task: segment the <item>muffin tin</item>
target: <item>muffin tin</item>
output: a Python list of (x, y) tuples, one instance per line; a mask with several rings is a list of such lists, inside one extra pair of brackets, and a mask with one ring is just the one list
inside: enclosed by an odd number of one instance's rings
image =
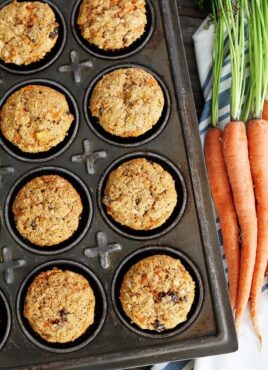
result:
[[(43, 61), (26, 67), (0, 64), (0, 82), (1, 86), (0, 107), (14, 89), (29, 83), (45, 84), (65, 93), (75, 120), (65, 141), (50, 152), (40, 155), (24, 155), (0, 136), (1, 149), (0, 156), (1, 217), (0, 224), (0, 369), (32, 368), (36, 367), (62, 369), (84, 368), (89, 369), (116, 369), (233, 351), (237, 349), (237, 341), (229, 301), (205, 171), (198, 129), (180, 29), (176, 1), (147, 1), (148, 24), (144, 36), (128, 49), (115, 53), (102, 52), (86, 43), (80, 35), (74, 21), (81, 1), (73, 0), (41, 0), (50, 4), (56, 12), (60, 25), (59, 39), (55, 48)], [(123, 274), (132, 263), (146, 256), (161, 253), (179, 257), (196, 282), (196, 297), (187, 321), (173, 330), (162, 333), (144, 331), (132, 324), (123, 313), (118, 296)], [(22, 315), (23, 301), (27, 287), (38, 272), (49, 269), (54, 266), (79, 272), (88, 278), (98, 301), (94, 324), (83, 336), (73, 343), (58, 345), (46, 343), (33, 332)], [(88, 110), (88, 99), (94, 85), (103, 73), (119, 67), (139, 66), (154, 74), (161, 85), (165, 96), (165, 107), (161, 119), (152, 130), (143, 137), (133, 140), (119, 140), (102, 132)], [(122, 227), (109, 218), (101, 201), (104, 186), (110, 171), (124, 161), (136, 157), (146, 157), (160, 164), (171, 173), (175, 181), (179, 198), (177, 207), (168, 221), (158, 229), (147, 232), (135, 232)], [(52, 248), (39, 248), (26, 242), (17, 234), (10, 209), (16, 191), (29, 179), (42, 174), (59, 174), (69, 180), (80, 193), (84, 206), (80, 228), (67, 242)], [(0, 0), (0, 8), (9, 2)]]

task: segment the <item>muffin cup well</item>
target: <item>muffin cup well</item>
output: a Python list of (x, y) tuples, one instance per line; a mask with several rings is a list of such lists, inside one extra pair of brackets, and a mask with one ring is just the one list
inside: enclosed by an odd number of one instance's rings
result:
[[(91, 223), (93, 214), (93, 203), (89, 191), (86, 186), (79, 177), (64, 168), (54, 167), (50, 167), (38, 168), (30, 171), (16, 181), (12, 187), (5, 201), (5, 221), (8, 229), (11, 235), (17, 243), (19, 243), (22, 247), (31, 252), (40, 255), (54, 255), (65, 252), (75, 246), (85, 235)], [(29, 181), (35, 178), (44, 175), (58, 175), (64, 178), (72, 184), (80, 196), (82, 201), (83, 209), (78, 228), (70, 238), (54, 246), (46, 247), (39, 246), (34, 244), (22, 237), (16, 228), (14, 217), (12, 211), (12, 205), (19, 190)]]
[(10, 332), (11, 326), (11, 313), (9, 305), (7, 300), (3, 292), (0, 289), (0, 351), (2, 350), (6, 342)]
[[(56, 20), (59, 25), (59, 29), (58, 38), (54, 46), (51, 51), (46, 54), (44, 58), (37, 62), (32, 63), (28, 65), (18, 65), (11, 63), (6, 63), (0, 59), (0, 67), (9, 72), (12, 73), (23, 75), (39, 72), (43, 70), (55, 62), (62, 52), (64, 48), (67, 38), (67, 29), (64, 17), (58, 7), (52, 1), (48, 0), (42, 0), (42, 2), (47, 3), (51, 7), (54, 12)], [(12, 2), (14, 0), (8, 0), (1, 4), (0, 9)], [(35, 0), (26, 0), (29, 1), (37, 1)]]
[(74, 117), (74, 120), (71, 125), (64, 140), (54, 147), (49, 150), (45, 152), (35, 153), (28, 153), (21, 150), (16, 146), (6, 139), (0, 129), (0, 143), (5, 150), (11, 155), (17, 159), (22, 161), (29, 162), (42, 162), (50, 160), (55, 158), (62, 154), (71, 145), (75, 138), (78, 130), (79, 124), (79, 110), (76, 101), (70, 92), (64, 87), (58, 83), (50, 80), (44, 79), (31, 79), (17, 84), (10, 88), (3, 96), (0, 101), (0, 109), (1, 109), (9, 97), (16, 91), (27, 85), (37, 85), (46, 86), (52, 88), (56, 90), (64, 95), (67, 101), (69, 107), (70, 113), (72, 113)]
[(132, 44), (128, 47), (117, 51), (106, 51), (99, 48), (95, 45), (88, 42), (82, 35), (77, 22), (79, 11), (82, 0), (76, 2), (72, 12), (71, 20), (71, 24), (74, 35), (76, 39), (80, 46), (84, 48), (89, 53), (96, 57), (104, 59), (117, 60), (129, 57), (138, 52), (145, 46), (150, 39), (153, 33), (155, 26), (155, 13), (154, 8), (150, 0), (146, 0), (146, 9), (147, 23), (144, 34)]
[[(97, 195), (98, 199), (98, 205), (101, 213), (107, 224), (120, 234), (128, 238), (140, 240), (147, 240), (159, 237), (173, 229), (180, 220), (185, 210), (187, 201), (187, 195), (186, 186), (182, 174), (174, 164), (166, 158), (156, 153), (140, 151), (141, 152), (134, 152), (122, 156), (118, 158), (107, 168), (102, 176), (98, 185), (98, 191)], [(175, 208), (170, 216), (163, 225), (151, 230), (134, 230), (117, 222), (108, 214), (105, 206), (103, 203), (104, 192), (108, 179), (110, 173), (117, 168), (124, 162), (134, 159), (135, 158), (144, 158), (148, 160), (159, 164), (171, 175), (175, 182), (175, 186), (178, 196), (178, 200)]]
[[(111, 296), (114, 309), (119, 318), (128, 329), (144, 337), (156, 339), (170, 337), (178, 334), (183, 331), (191, 325), (199, 314), (202, 305), (204, 293), (203, 290), (203, 286), (201, 276), (198, 269), (188, 257), (178, 250), (167, 246), (150, 246), (141, 248), (129, 255), (120, 263), (113, 277), (111, 288)], [(178, 325), (173, 329), (166, 330), (162, 332), (141, 329), (138, 325), (131, 323), (131, 319), (125, 314), (120, 301), (120, 289), (125, 275), (130, 268), (136, 263), (144, 258), (158, 254), (167, 255), (180, 260), (182, 264), (190, 274), (195, 283), (195, 297), (191, 308), (187, 316), (187, 320)]]
[[(110, 67), (100, 72), (91, 82), (86, 92), (84, 100), (84, 112), (86, 120), (88, 124), (92, 130), (98, 137), (107, 142), (111, 144), (123, 147), (135, 147), (146, 143), (156, 138), (162, 131), (166, 125), (168, 121), (170, 113), (170, 108), (171, 104), (169, 92), (167, 87), (160, 77), (154, 72), (150, 69), (144, 66), (139, 64), (129, 63), (130, 64), (115, 65), (117, 66)], [(102, 128), (102, 127), (96, 118), (92, 116), (89, 106), (90, 99), (93, 92), (94, 88), (100, 79), (105, 75), (111, 72), (123, 68), (140, 68), (151, 74), (157, 81), (162, 90), (164, 97), (164, 105), (163, 110), (161, 116), (158, 121), (150, 130), (143, 134), (137, 137), (130, 137), (124, 138), (111, 134)]]
[[(18, 292), (16, 304), (16, 309), (18, 321), (23, 332), (30, 341), (38, 347), (49, 352), (60, 353), (67, 353), (79, 350), (89, 344), (97, 335), (100, 331), (105, 321), (107, 310), (107, 303), (105, 293), (101, 283), (95, 274), (85, 266), (79, 263), (69, 260), (56, 260), (54, 261), (50, 261), (43, 264), (34, 269), (26, 278), (23, 282)], [(94, 293), (96, 302), (95, 311), (94, 323), (88, 328), (84, 334), (72, 342), (64, 343), (50, 343), (41, 338), (31, 327), (27, 319), (23, 315), (24, 303), (28, 288), (36, 276), (40, 273), (46, 271), (51, 270), (54, 266), (62, 270), (69, 270), (83, 275), (88, 281)]]

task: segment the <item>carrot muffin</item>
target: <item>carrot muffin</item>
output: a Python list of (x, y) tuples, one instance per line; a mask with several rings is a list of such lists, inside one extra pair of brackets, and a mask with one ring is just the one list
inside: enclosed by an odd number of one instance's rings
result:
[(124, 278), (120, 291), (120, 300), (124, 311), (131, 321), (137, 325), (142, 329), (153, 330), (160, 332), (165, 330), (174, 328), (179, 324), (187, 320), (187, 316), (193, 303), (195, 294), (195, 284), (191, 276), (181, 263), (179, 259), (176, 259), (166, 255), (155, 255), (143, 259), (132, 266), (126, 274)]
[(34, 2), (20, 2), (14, 1), (0, 9), (0, 57), (4, 62), (19, 65), (27, 65), (39, 61), (44, 58), (47, 53), (51, 51), (57, 41), (59, 24), (56, 21), (55, 14), (49, 5), (38, 1)]
[(65, 179), (57, 175), (45, 175), (31, 180), (22, 187), (16, 196), (12, 206), (12, 211), (14, 216), (16, 227), (21, 236), (37, 246), (43, 247), (56, 245), (70, 238), (78, 228), (80, 218), (83, 208), (80, 196), (71, 184)]
[(144, 34), (147, 21), (145, 5), (146, 5), (145, 0), (83, 0), (79, 12), (77, 23), (85, 40), (101, 49), (105, 50), (116, 51), (128, 47), (141, 37)]
[(45, 272), (41, 272), (34, 280), (28, 289), (24, 304), (24, 314), (33, 330), (48, 342), (63, 343), (74, 341), (82, 335), (94, 321), (95, 299), (93, 291), (87, 280), (81, 275), (67, 270), (63, 271), (54, 267), (53, 269)]
[(157, 81), (151, 74), (140, 68), (125, 68), (118, 69), (107, 74), (96, 84), (90, 99), (90, 109), (92, 116), (96, 117), (103, 129), (113, 135), (121, 137), (137, 137), (149, 131), (158, 121), (162, 113), (164, 105), (164, 97), (163, 92)]
[(103, 202), (105, 205), (108, 213), (116, 222), (135, 230), (150, 230), (158, 227), (165, 223), (172, 213), (177, 203), (177, 194), (174, 181), (171, 175), (158, 164), (147, 160), (144, 158), (137, 158), (123, 163), (116, 169), (110, 173), (104, 192)]
[(73, 115), (70, 113), (67, 101), (63, 94), (47, 86), (35, 85), (28, 85), (13, 93), (7, 100), (0, 112), (0, 126), (2, 133), (7, 140), (24, 152), (33, 153), (46, 152), (64, 140), (74, 119)]

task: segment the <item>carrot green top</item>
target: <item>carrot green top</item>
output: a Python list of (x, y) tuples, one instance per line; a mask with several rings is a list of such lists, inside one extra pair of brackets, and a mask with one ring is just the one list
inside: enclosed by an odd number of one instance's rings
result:
[(212, 12), (214, 27), (213, 52), (213, 77), (212, 100), (211, 123), (215, 128), (218, 124), (219, 112), (219, 102), (218, 104), (220, 82), (224, 56), (224, 23), (222, 15), (220, 9), (219, 4), (219, 0), (212, 0)]
[(247, 121), (250, 116), (254, 118), (261, 118), (264, 101), (267, 93), (268, 79), (268, 0), (247, 0), (246, 5), (246, 9), (248, 17), (249, 60), (250, 68), (250, 73), (249, 86), (247, 92), (247, 97), (244, 110), (244, 120)]
[(246, 83), (245, 72), (246, 74), (245, 39), (245, 3), (249, 0), (218, 0), (219, 5), (224, 21), (229, 43), (231, 63), (231, 72), (232, 78), (230, 96), (230, 104), (231, 120), (240, 120)]

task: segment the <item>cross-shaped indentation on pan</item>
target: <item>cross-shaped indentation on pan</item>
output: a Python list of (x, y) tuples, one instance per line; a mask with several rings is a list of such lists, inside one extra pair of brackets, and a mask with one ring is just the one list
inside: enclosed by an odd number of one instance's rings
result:
[(86, 139), (84, 140), (83, 141), (83, 153), (77, 154), (78, 155), (73, 155), (71, 159), (74, 163), (84, 162), (86, 163), (86, 167), (87, 173), (91, 175), (96, 173), (96, 161), (100, 159), (105, 159), (107, 156), (107, 152), (103, 150), (97, 151), (93, 151), (91, 148), (90, 140)]
[(12, 256), (11, 248), (9, 247), (3, 247), (1, 251), (0, 260), (0, 272), (4, 272), (4, 277), (7, 284), (12, 284), (14, 281), (15, 277), (14, 273), (14, 269), (20, 268), (26, 264), (26, 261), (23, 259), (13, 259)]
[(4, 180), (4, 176), (9, 175), (13, 173), (14, 173), (14, 168), (10, 166), (0, 166), (0, 187), (4, 186), (3, 185)]
[(110, 254), (114, 252), (120, 251), (123, 247), (118, 243), (108, 243), (108, 241), (106, 233), (102, 231), (99, 231), (96, 235), (97, 245), (96, 247), (88, 248), (84, 249), (84, 254), (85, 256), (90, 258), (94, 257), (99, 256), (100, 262), (102, 268), (106, 269), (110, 267)]
[(82, 71), (87, 69), (91, 69), (93, 67), (93, 63), (89, 60), (84, 61), (80, 62), (78, 53), (74, 50), (70, 51), (70, 64), (60, 66), (58, 70), (62, 73), (72, 73), (75, 83), (80, 83), (82, 80)]

